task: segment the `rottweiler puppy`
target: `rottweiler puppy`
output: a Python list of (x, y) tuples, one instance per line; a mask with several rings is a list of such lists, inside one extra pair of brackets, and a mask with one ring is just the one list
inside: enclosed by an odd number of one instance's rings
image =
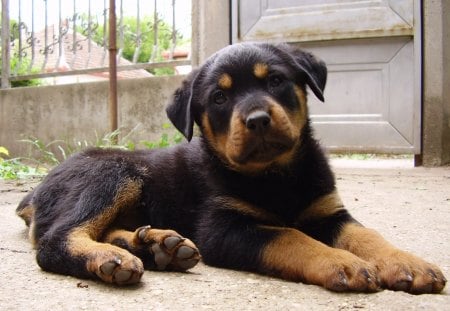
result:
[[(51, 171), (41, 184), (20, 203), (17, 212), (30, 227), (30, 237), (34, 244), (38, 264), (44, 270), (84, 278), (96, 278), (119, 285), (138, 283), (145, 269), (185, 271), (195, 266), (201, 257), (206, 264), (219, 267), (257, 272), (293, 281), (319, 285), (333, 291), (375, 292), (382, 288), (416, 293), (440, 293), (447, 282), (439, 268), (386, 242), (378, 233), (365, 227), (355, 220), (344, 207), (335, 186), (335, 179), (325, 156), (313, 135), (308, 113), (307, 88), (322, 102), (327, 75), (326, 65), (311, 54), (287, 45), (253, 44), (244, 43), (227, 47), (210, 57), (205, 64), (192, 72), (175, 93), (167, 109), (168, 117), (190, 142), (166, 149), (133, 151), (90, 149), (75, 155)], [(201, 136), (193, 139), (193, 125), (198, 124)]]

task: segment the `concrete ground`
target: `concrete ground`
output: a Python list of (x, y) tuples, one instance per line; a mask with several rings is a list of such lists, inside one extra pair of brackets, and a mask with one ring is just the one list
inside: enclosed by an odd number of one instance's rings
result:
[[(386, 290), (375, 294), (333, 293), (316, 286), (293, 283), (245, 272), (232, 271), (208, 267), (201, 263), (188, 273), (145, 272), (141, 283), (137, 286), (121, 288), (107, 285), (91, 280), (81, 280), (71, 277), (57, 275), (41, 271), (35, 262), (34, 253), (26, 237), (27, 233), (22, 220), (15, 216), (14, 211), (20, 200), (34, 184), (30, 182), (8, 182), (0, 180), (0, 210), (2, 214), (0, 221), (0, 279), (2, 283), (0, 291), (0, 310), (120, 310), (191, 310), (195, 309), (230, 310), (240, 309), (251, 310), (450, 310), (450, 291), (448, 285), (442, 294), (417, 296)], [(337, 159), (333, 161), (340, 193), (352, 214), (365, 225), (376, 229), (396, 245), (439, 265), (448, 279), (450, 279), (450, 168), (413, 168), (409, 160), (350, 161)]]

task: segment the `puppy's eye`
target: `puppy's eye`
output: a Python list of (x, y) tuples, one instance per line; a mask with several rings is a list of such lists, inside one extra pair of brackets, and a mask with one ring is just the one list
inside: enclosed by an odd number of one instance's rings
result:
[(215, 104), (220, 105), (224, 104), (227, 100), (227, 98), (223, 91), (219, 90), (213, 94), (213, 100)]
[(271, 75), (273, 76), (269, 76), (269, 80), (268, 82), (270, 87), (275, 88), (279, 86), (283, 83), (283, 77), (282, 77), (278, 75)]

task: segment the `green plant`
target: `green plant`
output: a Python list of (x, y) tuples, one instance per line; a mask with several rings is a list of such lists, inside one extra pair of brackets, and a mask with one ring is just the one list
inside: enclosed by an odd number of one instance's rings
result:
[[(39, 71), (36, 69), (32, 69), (31, 72), (28, 71), (29, 65), (31, 61), (26, 58), (19, 59), (15, 52), (10, 59), (10, 68), (11, 72), (18, 76), (27, 74), (32, 73), (36, 73)], [(11, 84), (12, 87), (16, 87), (35, 86), (42, 84), (41, 80), (37, 79), (33, 79), (29, 80), (22, 80), (12, 81)], [(2, 63), (0, 58), (0, 75), (1, 73)], [(1, 54), (1, 48), (0, 51)]]
[[(164, 148), (178, 144), (183, 140), (182, 134), (175, 130), (171, 124), (163, 124), (162, 133), (160, 137), (157, 141), (140, 141), (138, 144), (131, 139), (131, 135), (137, 130), (138, 126), (134, 128), (125, 135), (123, 135), (123, 130), (121, 129), (99, 136), (96, 132), (96, 139), (92, 142), (85, 140), (70, 142), (62, 140), (57, 140), (47, 143), (35, 137), (29, 137), (20, 141), (30, 145), (30, 154), (28, 158), (22, 158), (4, 159), (4, 157), (9, 157), (9, 151), (4, 147), (0, 146), (0, 178), (5, 179), (12, 179), (23, 178), (31, 176), (41, 176), (45, 175), (47, 171), (46, 166), (53, 166), (58, 165), (61, 161), (66, 159), (71, 155), (84, 149), (89, 147), (108, 148), (114, 148), (126, 150), (134, 150), (140, 145), (149, 149)], [(34, 166), (26, 165), (25, 162), (34, 163)]]
[(39, 163), (43, 163), (51, 165), (56, 165), (60, 163), (60, 162), (57, 156), (50, 150), (50, 146), (63, 142), (59, 140), (56, 140), (46, 144), (41, 140), (37, 138), (33, 137), (28, 138), (20, 140), (20, 142), (24, 142), (30, 144), (33, 150), (35, 151), (34, 154), (38, 153), (38, 158), (33, 157)]
[[(14, 46), (11, 50), (10, 69), (11, 74), (19, 76), (29, 74), (37, 73), (41, 70), (32, 67), (30, 71), (31, 60), (27, 57), (21, 55), (22, 52), (18, 51), (18, 44), (14, 44), (15, 48)], [(37, 86), (42, 84), (42, 81), (38, 79), (32, 79), (30, 80), (23, 80), (11, 81), (11, 87)], [(10, 23), (11, 41), (17, 43), (19, 30), (19, 25), (15, 20), (11, 20)], [(2, 61), (0, 57), (0, 75), (2, 68)], [(1, 46), (0, 48), (0, 55), (1, 53)]]
[(163, 125), (163, 132), (159, 140), (155, 142), (149, 141), (141, 141), (141, 144), (145, 146), (146, 148), (151, 149), (160, 148), (164, 148), (178, 144), (183, 140), (183, 136), (180, 132), (176, 131), (172, 134), (171, 138), (167, 132), (167, 131), (172, 129), (173, 128), (171, 124), (166, 123), (164, 124)]
[[(19, 59), (17, 55), (15, 53), (14, 55), (10, 61), (11, 72), (15, 72), (15, 74), (19, 76), (22, 75), (37, 73), (39, 72), (39, 69), (34, 68), (33, 67), (29, 73), (29, 69), (31, 61), (30, 59), (26, 58)], [(42, 84), (42, 81), (39, 79), (31, 79), (29, 80), (22, 80), (12, 81), (11, 84), (12, 87), (20, 87), (33, 86), (37, 86)]]
[[(30, 145), (30, 154), (29, 158), (39, 164), (53, 166), (58, 164), (73, 154), (89, 147), (106, 148), (115, 148), (125, 150), (135, 150), (139, 145), (149, 149), (162, 148), (168, 147), (180, 143), (183, 139), (182, 134), (177, 131), (169, 124), (164, 124), (161, 136), (158, 141), (141, 141), (138, 143), (132, 140), (131, 135), (137, 130), (137, 126), (124, 135), (123, 129), (118, 129), (112, 132), (107, 133), (100, 137), (96, 131), (94, 141), (83, 140), (71, 141), (57, 140), (47, 143), (35, 137), (29, 137), (20, 141)], [(171, 134), (168, 133), (170, 130)]]
[(26, 178), (34, 176), (42, 176), (46, 174), (46, 169), (38, 167), (34, 167), (24, 164), (22, 160), (19, 158), (5, 159), (4, 156), (9, 157), (9, 151), (4, 147), (0, 146), (0, 179), (4, 179), (11, 180), (22, 178)]
[[(96, 141), (91, 145), (100, 148), (116, 148), (126, 150), (135, 150), (136, 144), (129, 137), (137, 130), (138, 126), (136, 127), (129, 131), (129, 133), (123, 136), (123, 129), (118, 129), (112, 132), (105, 134), (100, 138), (96, 132)], [(120, 137), (122, 133), (123, 137)]]

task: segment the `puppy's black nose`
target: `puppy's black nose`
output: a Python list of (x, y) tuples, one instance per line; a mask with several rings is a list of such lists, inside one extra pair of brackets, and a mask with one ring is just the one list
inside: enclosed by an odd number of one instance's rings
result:
[(251, 112), (246, 119), (246, 126), (249, 130), (253, 131), (258, 134), (263, 134), (270, 126), (271, 119), (269, 114), (265, 111), (257, 110), (258, 111)]

